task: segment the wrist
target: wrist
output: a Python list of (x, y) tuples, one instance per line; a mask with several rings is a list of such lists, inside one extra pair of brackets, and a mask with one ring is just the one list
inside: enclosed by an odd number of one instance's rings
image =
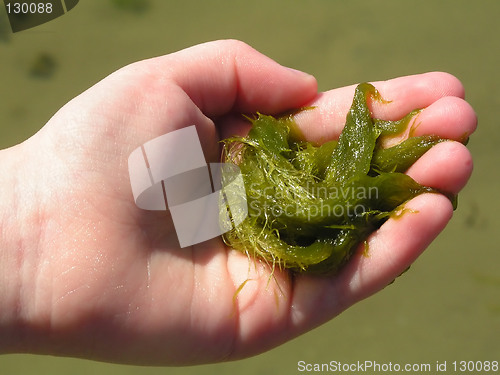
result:
[(0, 299), (0, 353), (26, 351), (26, 334), (29, 330), (31, 313), (29, 307), (34, 295), (34, 289), (28, 286), (35, 286), (34, 282), (37, 272), (37, 245), (40, 232), (40, 211), (35, 205), (36, 201), (33, 196), (32, 187), (35, 182), (32, 175), (26, 172), (24, 160), (26, 156), (23, 150), (26, 148), (22, 144), (0, 151)]

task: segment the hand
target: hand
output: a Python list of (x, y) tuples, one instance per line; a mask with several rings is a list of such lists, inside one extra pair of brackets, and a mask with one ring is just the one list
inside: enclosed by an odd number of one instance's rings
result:
[[(263, 352), (331, 319), (349, 306), (382, 289), (404, 271), (442, 230), (453, 215), (449, 199), (432, 193), (419, 196), (406, 205), (419, 213), (389, 220), (369, 238), (369, 257), (364, 257), (359, 250), (338, 275), (331, 277), (293, 276), (276, 269), (272, 280), (270, 267), (258, 262), (250, 262), (245, 254), (226, 248), (219, 237), (188, 248), (179, 248), (170, 213), (139, 210), (133, 200), (127, 168), (128, 155), (136, 148), (155, 137), (195, 123), (207, 161), (219, 161), (219, 140), (237, 133), (242, 134), (249, 128), (240, 114), (257, 112), (275, 114), (309, 104), (318, 108), (297, 114), (297, 122), (309, 140), (324, 141), (338, 136), (353, 97), (354, 86), (318, 94), (314, 77), (285, 68), (238, 41), (218, 41), (130, 65), (112, 74), (64, 106), (35, 136), (15, 147), (0, 152), (3, 193), (0, 200), (0, 258), (0, 351), (43, 353), (138, 364), (194, 364), (236, 359)], [(374, 83), (384, 98), (393, 101), (385, 106), (374, 103), (374, 116), (396, 120), (414, 108), (426, 108), (419, 116), (415, 134), (436, 134), (457, 140), (475, 131), (476, 114), (463, 99), (464, 92), (459, 80), (445, 73), (430, 73)], [(460, 142), (444, 142), (434, 147), (407, 171), (417, 182), (456, 193), (464, 186), (473, 168), (470, 154)]]

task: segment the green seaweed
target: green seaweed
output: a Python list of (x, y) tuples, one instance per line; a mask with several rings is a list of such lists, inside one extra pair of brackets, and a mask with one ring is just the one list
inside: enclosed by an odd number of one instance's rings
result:
[(224, 234), (223, 239), (228, 246), (283, 268), (298, 272), (325, 274), (335, 273), (345, 264), (359, 244), (378, 228), (406, 202), (421, 193), (440, 193), (435, 189), (421, 185), (404, 173), (421, 155), (443, 139), (436, 136), (413, 137), (389, 148), (382, 148), (383, 138), (402, 133), (409, 123), (421, 110), (414, 110), (398, 121), (387, 121), (373, 118), (367, 105), (371, 99), (384, 103), (376, 88), (367, 82), (357, 86), (352, 105), (346, 118), (346, 123), (338, 141), (331, 141), (317, 146), (303, 140), (298, 136), (292, 114), (277, 118), (262, 114), (250, 119), (252, 126), (247, 137), (235, 137), (224, 140), (224, 161), (238, 164), (243, 177), (247, 197), (248, 215), (243, 222)]

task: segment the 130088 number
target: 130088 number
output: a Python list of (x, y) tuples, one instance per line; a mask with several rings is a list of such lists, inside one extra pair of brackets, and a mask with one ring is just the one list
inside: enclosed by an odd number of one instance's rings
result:
[(52, 3), (34, 3), (36, 2), (29, 3), (25, 2), (21, 3), (18, 2), (14, 3), (6, 3), (7, 12), (15, 14), (35, 14), (52, 13)]
[(474, 371), (485, 372), (494, 371), (498, 371), (499, 367), (499, 361), (454, 361), (452, 363), (455, 371), (470, 372)]

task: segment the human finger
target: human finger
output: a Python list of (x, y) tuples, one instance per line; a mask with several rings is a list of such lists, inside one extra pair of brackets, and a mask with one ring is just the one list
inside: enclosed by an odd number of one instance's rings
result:
[(466, 184), (472, 173), (473, 165), (472, 156), (466, 147), (461, 143), (452, 141), (448, 141), (435, 145), (428, 151), (408, 169), (407, 174), (422, 185), (432, 187), (448, 193), (457, 194)]
[[(428, 107), (441, 98), (450, 96), (460, 98), (464, 97), (464, 88), (458, 79), (448, 73), (434, 72), (396, 78), (386, 81), (372, 82), (387, 103), (369, 102), (373, 117), (388, 120), (398, 120), (414, 109)], [(335, 89), (319, 94), (315, 100), (308, 104), (315, 109), (300, 112), (295, 117), (296, 122), (307, 140), (321, 143), (338, 137), (345, 123), (346, 115), (351, 105), (356, 85)]]
[(268, 57), (260, 53), (245, 43), (234, 40), (220, 40), (199, 45), (171, 54), (148, 61), (150, 71), (166, 82), (173, 81), (181, 88), (204, 114), (210, 117), (221, 116), (231, 111), (276, 113), (303, 105), (308, 101), (312, 100), (316, 94), (317, 86), (315, 78), (308, 74), (284, 67)]
[(350, 260), (338, 274), (330, 278), (321, 278), (305, 275), (296, 278), (293, 290), (293, 298), (291, 302), (290, 323), (294, 330), (302, 332), (325, 322), (357, 302), (372, 295), (384, 288), (408, 268), (422, 253), (444, 228), (452, 216), (452, 206), (449, 200), (441, 194), (433, 194), (429, 193), (415, 197), (404, 206), (405, 210), (397, 217), (391, 218), (369, 237), (366, 244), (361, 244)]
[(477, 117), (471, 105), (462, 99), (457, 97), (448, 96), (437, 100), (416, 116), (413, 126), (411, 126), (411, 136), (432, 135), (436, 135), (447, 139), (451, 139), (464, 142), (476, 129), (477, 125)]

